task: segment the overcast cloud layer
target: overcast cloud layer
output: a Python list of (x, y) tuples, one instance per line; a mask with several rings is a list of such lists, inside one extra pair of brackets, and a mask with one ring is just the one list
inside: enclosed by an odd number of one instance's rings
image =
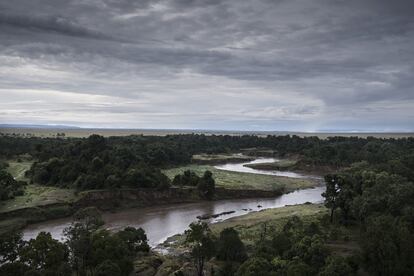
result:
[(154, 1), (112, 0), (0, 0), (0, 123), (49, 124), (62, 124), (92, 127), (233, 129), (244, 130), (286, 130), (309, 131), (331, 130), (352, 131), (414, 131), (414, 0), (257, 0), (253, 1), (183, 0)]

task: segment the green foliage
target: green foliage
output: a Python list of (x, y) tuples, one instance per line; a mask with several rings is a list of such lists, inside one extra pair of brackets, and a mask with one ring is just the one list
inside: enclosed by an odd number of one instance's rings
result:
[(315, 275), (314, 273), (314, 269), (310, 266), (304, 262), (299, 259), (300, 258), (295, 258), (295, 259), (289, 262), (287, 267), (286, 274), (288, 276), (310, 276)]
[(263, 258), (257, 257), (252, 257), (254, 258), (250, 258), (245, 262), (241, 265), (236, 274), (236, 275), (241, 276), (264, 276), (273, 275), (271, 274), (272, 268), (272, 266), (269, 261)]
[(321, 276), (350, 276), (355, 275), (356, 271), (349, 265), (346, 259), (340, 256), (332, 256), (328, 258), (326, 266), (323, 268), (319, 274)]
[(23, 189), (26, 184), (25, 182), (20, 181), (16, 181), (11, 174), (5, 171), (0, 169), (0, 201), (6, 200), (12, 198), (19, 195), (23, 195), (24, 191)]
[[(412, 249), (414, 245), (414, 238), (413, 234), (414, 220), (413, 212), (414, 208), (414, 186), (411, 179), (407, 179), (408, 173), (403, 167), (403, 163), (411, 167), (411, 153), (409, 158), (405, 156), (398, 161), (395, 159), (391, 162), (384, 160), (382, 164), (375, 166), (371, 163), (365, 162), (356, 164), (338, 174), (325, 177), (328, 191), (324, 194), (326, 206), (333, 210), (339, 208), (339, 222), (346, 224), (351, 223), (359, 223), (362, 230), (361, 244), (362, 246), (365, 268), (375, 275), (409, 275), (414, 273), (414, 253)], [(378, 148), (378, 144), (371, 144), (368, 148), (372, 150)]]
[(126, 227), (124, 230), (120, 231), (116, 234), (123, 242), (127, 244), (129, 250), (134, 253), (139, 252), (149, 252), (150, 248), (148, 244), (148, 239), (146, 235), (144, 230), (141, 228)]
[(12, 262), (10, 263), (6, 263), (1, 266), (0, 267), (0, 275), (5, 276), (15, 276), (26, 275), (26, 272), (28, 272), (30, 268), (25, 264), (21, 262)]
[(131, 261), (135, 256), (135, 252), (129, 250), (128, 245), (117, 235), (110, 234), (110, 232), (106, 230), (98, 230), (93, 233), (91, 237), (91, 244), (90, 261), (89, 266), (94, 267), (98, 267), (106, 261), (109, 260), (118, 268), (120, 273), (116, 275), (129, 275), (133, 268), (132, 261)]
[(9, 232), (2, 235), (0, 235), (0, 265), (2, 265), (8, 263), (12, 263), (16, 261), (18, 259), (19, 253), (24, 244), (22, 240), (22, 236), (21, 233), (15, 232)]
[(175, 175), (172, 183), (176, 186), (193, 186), (197, 187), (200, 197), (209, 200), (213, 199), (215, 192), (215, 181), (212, 172), (208, 170), (205, 171), (202, 177), (200, 177), (194, 172), (190, 170), (184, 170), (183, 174), (179, 174)]
[(209, 171), (205, 171), (204, 175), (203, 176), (200, 180), (197, 185), (197, 188), (201, 197), (209, 200), (213, 199), (215, 192), (215, 181), (213, 177), (212, 178), (212, 173)]
[(50, 233), (40, 232), (36, 238), (26, 242), (22, 241), (21, 234), (10, 233), (0, 237), (0, 275), (57, 275), (61, 276), (78, 275), (114, 275), (125, 276), (130, 275), (133, 269), (133, 261), (136, 257), (138, 252), (144, 254), (149, 251), (148, 241), (144, 230), (128, 227), (116, 234), (100, 228), (103, 221), (95, 208), (87, 208), (76, 212), (72, 225), (65, 230), (66, 239), (64, 243), (53, 239)]
[(185, 170), (181, 176), (181, 174), (177, 174), (174, 178), (173, 181), (173, 185), (178, 186), (193, 186), (193, 187), (197, 186), (200, 180), (200, 177), (194, 172), (190, 170)]
[(170, 186), (170, 181), (154, 164), (162, 164), (168, 157), (155, 147), (148, 148), (148, 154), (138, 154), (138, 148), (142, 151), (142, 147), (134, 143), (128, 144), (134, 153), (123, 144), (119, 145), (114, 145), (105, 138), (98, 135), (91, 135), (89, 138), (72, 142), (66, 140), (62, 140), (62, 145), (47, 153), (43, 152), (45, 156), (37, 154), (40, 162), (36, 162), (28, 173), (33, 182), (44, 185), (63, 187), (71, 187), (80, 190), (84, 190), (110, 188), (118, 188), (125, 186), (133, 188), (150, 188), (165, 189)]
[(31, 239), (21, 250), (20, 255), (20, 261), (24, 263), (29, 265), (31, 269), (43, 271), (46, 270), (57, 270), (63, 263), (67, 262), (68, 258), (68, 250), (66, 246), (58, 241), (53, 239), (50, 233), (41, 232), (35, 239)]
[(121, 272), (121, 270), (118, 265), (110, 260), (106, 260), (103, 262), (98, 266), (94, 275), (97, 276), (119, 276), (123, 275)]
[(211, 231), (207, 223), (203, 222), (198, 222), (196, 223), (191, 223), (188, 230), (185, 231), (186, 240), (186, 244), (191, 248), (191, 255), (193, 259), (194, 265), (197, 271), (197, 275), (200, 276), (204, 275), (204, 268), (205, 262), (215, 255), (215, 248), (214, 241), (212, 236)]
[(369, 271), (376, 275), (412, 275), (414, 272), (414, 235), (412, 230), (412, 226), (401, 220), (388, 215), (380, 215), (382, 216), (373, 217), (368, 220), (366, 232), (363, 234), (362, 245), (364, 252), (365, 263)]
[(247, 255), (244, 244), (240, 239), (238, 232), (232, 228), (226, 228), (221, 231), (219, 238), (217, 242), (217, 260), (227, 261), (242, 262), (247, 259)]

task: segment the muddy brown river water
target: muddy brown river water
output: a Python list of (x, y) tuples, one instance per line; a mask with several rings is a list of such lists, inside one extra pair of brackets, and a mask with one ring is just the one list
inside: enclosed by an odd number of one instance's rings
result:
[[(170, 236), (184, 232), (190, 223), (197, 220), (197, 216), (216, 214), (233, 211), (232, 213), (209, 219), (206, 221), (213, 223), (233, 217), (243, 215), (255, 211), (271, 208), (277, 208), (289, 205), (299, 204), (307, 202), (318, 203), (324, 201), (321, 195), (326, 187), (317, 187), (315, 188), (298, 190), (275, 198), (224, 200), (212, 201), (205, 201), (193, 203), (177, 204), (131, 209), (110, 213), (103, 213), (106, 228), (114, 231), (122, 229), (127, 226), (142, 227), (146, 232), (151, 246), (155, 246), (161, 243)], [(39, 232), (43, 231), (50, 232), (55, 239), (63, 240), (63, 230), (71, 224), (71, 218), (64, 218), (31, 225), (24, 229), (23, 234), (25, 240), (36, 237)], [(218, 166), (215, 168), (241, 172), (276, 175), (301, 178), (310, 177), (315, 177), (297, 174), (293, 172), (261, 171), (242, 166), (247, 163), (238, 163), (236, 164), (227, 164)], [(248, 163), (259, 163), (272, 162), (273, 158), (260, 158)]]

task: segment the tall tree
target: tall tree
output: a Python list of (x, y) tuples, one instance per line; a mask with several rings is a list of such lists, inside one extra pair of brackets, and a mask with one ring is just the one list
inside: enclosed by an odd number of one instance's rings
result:
[(325, 206), (331, 210), (330, 217), (331, 224), (333, 221), (334, 213), (336, 209), (338, 206), (338, 201), (337, 203), (339, 193), (340, 191), (340, 184), (342, 180), (341, 176), (334, 174), (335, 175), (329, 174), (325, 176), (326, 190), (322, 195), (325, 199)]
[(247, 256), (244, 244), (240, 239), (238, 232), (232, 228), (226, 228), (220, 232), (220, 236), (217, 242), (217, 259), (225, 261), (231, 261), (242, 262), (246, 260)]
[(215, 192), (215, 181), (213, 177), (212, 176), (212, 172), (207, 170), (199, 181), (197, 187), (201, 197), (207, 199), (213, 199)]
[(204, 269), (205, 261), (214, 256), (215, 251), (214, 242), (212, 238), (211, 230), (209, 228), (207, 223), (203, 222), (199, 222), (195, 223), (191, 223), (189, 227), (190, 229), (185, 231), (186, 238), (186, 242), (191, 248), (191, 253), (198, 276), (204, 276)]

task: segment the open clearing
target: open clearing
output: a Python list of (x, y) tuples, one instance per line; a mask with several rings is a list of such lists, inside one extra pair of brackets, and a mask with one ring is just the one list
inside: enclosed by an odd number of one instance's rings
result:
[[(73, 202), (77, 197), (73, 189), (66, 189), (55, 187), (45, 186), (32, 184), (28, 184), (24, 190), (24, 195), (15, 197), (15, 198), (0, 202), (0, 213), (30, 207), (43, 206), (48, 204)], [(14, 160), (9, 160), (7, 170), (15, 179), (28, 182), (28, 180), (25, 176), (25, 172), (30, 168), (33, 162), (31, 161), (24, 161), (18, 162)]]
[(32, 161), (23, 161), (19, 162), (14, 160), (12, 161), (8, 161), (6, 162), (10, 165), (6, 169), (16, 180), (21, 181), (27, 181), (29, 180), (25, 177), (25, 173), (28, 169), (29, 170), (33, 163)]
[(212, 164), (216, 163), (231, 162), (246, 162), (250, 161), (254, 159), (253, 157), (240, 154), (198, 154), (192, 156), (192, 160), (197, 163), (208, 162)]
[(211, 225), (212, 231), (217, 234), (225, 228), (233, 227), (238, 231), (242, 240), (247, 244), (251, 244), (256, 242), (256, 238), (260, 236), (258, 233), (263, 229), (265, 224), (269, 231), (280, 230), (289, 218), (293, 216), (298, 216), (305, 222), (309, 222), (318, 219), (329, 211), (321, 204), (302, 204), (298, 205), (288, 206), (281, 208), (268, 209), (251, 213), (241, 216), (236, 217)]
[(36, 185), (27, 185), (25, 188), (25, 192), (23, 196), (18, 196), (13, 199), (8, 200), (0, 202), (0, 212), (6, 212), (18, 209), (32, 207), (47, 205), (47, 204), (72, 202), (76, 200), (77, 196), (75, 195), (75, 191), (71, 189), (65, 189), (53, 187)]
[(265, 170), (286, 170), (296, 165), (297, 161), (295, 160), (284, 159), (275, 162), (251, 164), (247, 164), (244, 166), (249, 167), (254, 169)]
[(255, 189), (260, 190), (270, 190), (268, 191), (284, 189), (284, 191), (292, 191), (298, 189), (314, 187), (318, 185), (317, 180), (311, 179), (304, 179), (283, 177), (268, 175), (255, 174), (249, 173), (233, 172), (216, 169), (214, 166), (206, 165), (190, 165), (177, 168), (168, 169), (163, 172), (172, 180), (176, 174), (181, 174), (186, 170), (194, 171), (197, 175), (202, 176), (205, 171), (207, 170), (211, 171), (216, 182), (216, 186), (231, 189), (238, 189), (251, 190)]

